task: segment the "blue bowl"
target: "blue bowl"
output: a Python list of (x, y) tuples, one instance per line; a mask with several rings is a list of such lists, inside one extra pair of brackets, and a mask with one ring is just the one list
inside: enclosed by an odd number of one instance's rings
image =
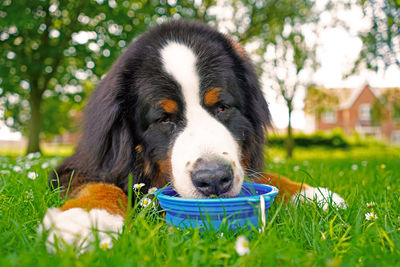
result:
[(278, 193), (278, 188), (264, 184), (252, 183), (244, 183), (241, 191), (238, 196), (231, 198), (192, 199), (186, 198), (182, 198), (170, 187), (159, 189), (155, 192), (161, 206), (166, 212), (166, 221), (169, 225), (173, 225), (180, 228), (195, 228), (220, 230), (224, 228), (231, 229), (241, 228), (245, 227), (249, 229), (253, 227), (259, 228), (261, 226), (260, 215), (260, 195), (263, 196), (265, 203), (265, 214), (273, 202), (274, 198)]

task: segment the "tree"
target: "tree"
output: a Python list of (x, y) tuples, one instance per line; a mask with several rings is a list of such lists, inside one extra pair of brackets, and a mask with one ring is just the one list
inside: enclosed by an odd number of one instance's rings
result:
[(304, 41), (304, 37), (300, 34), (293, 32), (286, 37), (282, 34), (282, 38), (277, 38), (277, 44), (270, 47), (270, 51), (267, 50), (267, 54), (270, 54), (269, 58), (263, 66), (265, 76), (268, 77), (270, 87), (276, 91), (281, 99), (283, 99), (288, 109), (288, 118), (287, 137), (285, 141), (286, 153), (288, 158), (291, 158), (293, 154), (294, 142), (292, 131), (292, 113), (295, 107), (294, 102), (296, 96), (299, 90), (305, 90), (305, 88), (310, 79), (308, 69), (312, 67), (313, 63), (312, 56), (314, 50), (307, 47)]
[(376, 99), (373, 104), (371, 112), (372, 114), (372, 119), (374, 123), (380, 123), (387, 120), (393, 120), (398, 123), (400, 120), (400, 88), (388, 88), (382, 93), (381, 97)]
[(393, 64), (395, 64), (400, 67), (400, 1), (396, 0), (360, 0), (359, 2), (363, 10), (365, 15), (371, 19), (371, 27), (368, 31), (360, 33), (360, 36), (363, 42), (363, 48), (360, 54), (360, 57), (356, 64), (356, 68), (361, 62), (366, 62), (367, 68), (376, 70), (381, 67), (387, 67)]
[(312, 11), (314, 5), (314, 1), (308, 0), (249, 0), (233, 1), (226, 1), (226, 9), (231, 9), (232, 16), (228, 18), (221, 18), (217, 20), (221, 27), (235, 38), (240, 41), (243, 46), (252, 45), (256, 47), (251, 56), (257, 67), (261, 76), (263, 72), (262, 64), (266, 61), (263, 56), (268, 46), (276, 45), (284, 35), (284, 31), (295, 25), (297, 27), (307, 22), (311, 22), (315, 17)]
[(331, 90), (323, 88), (319, 88), (314, 85), (310, 85), (307, 89), (307, 93), (304, 101), (305, 105), (304, 107), (304, 111), (309, 114), (315, 114), (319, 121), (321, 114), (325, 111), (332, 111), (338, 108), (339, 104), (339, 97), (334, 93)]
[(286, 143), (287, 156), (292, 157), (294, 145), (292, 133), (292, 113), (294, 109), (294, 100), (295, 96), (301, 87), (304, 86), (303, 75), (312, 64), (315, 58), (313, 49), (306, 44), (302, 30), (302, 25), (315, 23), (317, 17), (313, 10), (314, 2), (306, 0), (277, 0), (267, 1), (245, 0), (243, 1), (233, 1), (233, 23), (227, 23), (227, 30), (245, 45), (256, 47), (252, 59), (257, 65), (259, 74), (266, 78), (271, 82), (270, 86), (277, 92), (284, 101), (288, 109), (288, 115), (289, 119)]
[(16, 1), (4, 0), (0, 5), (0, 95), (1, 111), (8, 125), (28, 136), (27, 153), (40, 151), (40, 132), (49, 135), (59, 134), (69, 122), (72, 114), (66, 110), (79, 110), (85, 97), (132, 39), (145, 30), (148, 26), (166, 19), (168, 17), (192, 17), (207, 20), (211, 19), (205, 12), (215, 1), (187, 1), (169, 4), (165, 1), (158, 1), (72, 0), (46, 0), (38, 1), (20, 0)]

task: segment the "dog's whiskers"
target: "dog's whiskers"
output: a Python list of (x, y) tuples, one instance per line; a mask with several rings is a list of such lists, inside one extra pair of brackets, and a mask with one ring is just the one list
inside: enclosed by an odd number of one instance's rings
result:
[(250, 168), (245, 168), (245, 172), (246, 172), (248, 177), (252, 179), (253, 178), (259, 178), (259, 176), (263, 175), (263, 172), (260, 172)]

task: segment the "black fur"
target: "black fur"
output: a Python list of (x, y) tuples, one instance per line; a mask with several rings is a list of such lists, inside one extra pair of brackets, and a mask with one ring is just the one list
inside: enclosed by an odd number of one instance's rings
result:
[[(161, 176), (158, 162), (166, 159), (174, 138), (186, 124), (181, 112), (185, 109), (179, 86), (162, 68), (159, 51), (167, 42), (171, 40), (183, 43), (192, 48), (197, 55), (202, 93), (211, 88), (222, 87), (221, 102), (225, 112), (215, 114), (215, 107), (206, 109), (218, 118), (231, 132), (241, 146), (243, 156), (252, 170), (261, 172), (263, 165), (264, 130), (270, 119), (267, 103), (264, 98), (254, 69), (249, 61), (234, 48), (230, 39), (207, 25), (191, 21), (171, 21), (154, 27), (130, 44), (98, 86), (93, 95), (85, 113), (83, 135), (74, 154), (65, 160), (57, 170), (62, 185), (66, 188), (73, 170), (72, 188), (84, 183), (102, 181), (117, 185), (127, 192), (128, 176), (132, 172), (134, 183), (142, 182), (149, 186), (157, 185)], [(174, 99), (178, 104), (180, 112), (175, 115), (167, 117), (155, 104), (163, 98)], [(142, 151), (135, 149), (138, 145), (142, 147)]]

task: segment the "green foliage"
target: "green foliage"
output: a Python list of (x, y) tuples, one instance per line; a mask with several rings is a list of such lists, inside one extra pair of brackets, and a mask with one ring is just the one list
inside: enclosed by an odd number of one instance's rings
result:
[(236, 14), (234, 18), (234, 28), (230, 32), (246, 43), (256, 40), (264, 40), (259, 50), (261, 52), (265, 51), (265, 47), (272, 43), (273, 44), (277, 44), (277, 37), (282, 35), (285, 26), (299, 24), (309, 21), (315, 18), (311, 11), (315, 1), (305, 0), (278, 0), (266, 1), (245, 0), (241, 1), (232, 1)]
[[(329, 132), (325, 131), (317, 131), (311, 134), (298, 133), (293, 135), (294, 141), (296, 146), (301, 147), (315, 147), (340, 148), (363, 147), (386, 147), (387, 145), (385, 142), (377, 140), (373, 137), (362, 137), (355, 131), (352, 136), (345, 135), (342, 129), (338, 128)], [(284, 146), (286, 137), (285, 135), (268, 135), (268, 144), (272, 146)]]
[(309, 86), (307, 89), (307, 93), (304, 101), (305, 103), (305, 112), (311, 114), (317, 114), (319, 116), (325, 111), (332, 110), (336, 109), (339, 104), (339, 97), (328, 90), (323, 88), (317, 88), (314, 86)]
[(379, 124), (383, 121), (387, 120), (387, 111), (385, 110), (385, 106), (380, 99), (375, 99), (372, 106), (371, 113), (371, 118), (373, 123), (375, 124)]
[[(400, 153), (399, 149), (365, 148), (350, 149), (347, 153), (340, 149), (312, 148), (298, 148), (295, 160), (284, 160), (280, 157), (266, 164), (266, 170), (282, 174), (298, 181), (330, 188), (345, 198), (348, 205), (347, 210), (337, 210), (330, 207), (326, 213), (318, 205), (303, 203), (287, 205), (277, 201), (271, 206), (265, 232), (251, 231), (241, 231), (249, 240), (250, 254), (241, 257), (236, 252), (234, 247), (238, 234), (234, 231), (224, 231), (223, 236), (216, 234), (201, 234), (198, 229), (186, 231), (170, 227), (164, 223), (160, 214), (146, 210), (134, 210), (135, 219), (126, 224), (122, 233), (112, 249), (104, 250), (96, 245), (92, 251), (79, 255), (72, 249), (61, 251), (53, 255), (47, 253), (44, 239), (35, 232), (48, 207), (60, 205), (63, 201), (59, 196), (58, 191), (47, 188), (47, 176), (48, 168), (42, 169), (42, 163), (51, 163), (52, 158), (0, 157), (0, 164), (3, 168), (0, 174), (0, 266), (279, 266), (353, 266), (357, 265), (374, 266), (396, 266), (400, 257), (400, 238), (398, 233), (400, 210), (400, 193), (399, 175)], [(285, 153), (282, 149), (266, 148), (272, 158)], [(34, 181), (27, 178), (27, 171), (35, 171), (40, 175)], [(367, 221), (364, 215), (370, 212), (376, 214), (378, 219)], [(11, 169), (16, 165), (24, 169), (20, 172), (15, 172)], [(369, 202), (374, 202), (375, 206), (367, 207)]]
[(389, 88), (383, 93), (382, 98), (382, 100), (386, 107), (389, 111), (393, 120), (400, 121), (400, 88)]
[[(312, 134), (308, 134), (300, 133), (296, 134), (293, 136), (296, 146), (304, 147), (317, 146), (323, 146), (335, 148), (346, 148), (350, 146), (350, 143), (344, 134), (340, 130), (336, 130), (331, 132), (318, 131)], [(272, 135), (268, 137), (268, 144), (273, 145), (277, 145), (282, 146), (286, 137), (283, 135)]]
[(365, 0), (361, 0), (360, 3), (365, 15), (372, 19), (372, 24), (370, 29), (360, 34), (360, 36), (363, 41), (363, 47), (357, 65), (361, 62), (365, 61), (368, 68), (376, 70), (382, 65), (387, 67), (393, 64), (400, 66), (400, 49), (399, 45), (400, 31), (400, 2), (397, 0), (369, 1)]
[(372, 107), (372, 118), (375, 123), (380, 123), (384, 121), (391, 120), (398, 122), (400, 121), (400, 88), (387, 88), (382, 94), (380, 98), (375, 100)]

